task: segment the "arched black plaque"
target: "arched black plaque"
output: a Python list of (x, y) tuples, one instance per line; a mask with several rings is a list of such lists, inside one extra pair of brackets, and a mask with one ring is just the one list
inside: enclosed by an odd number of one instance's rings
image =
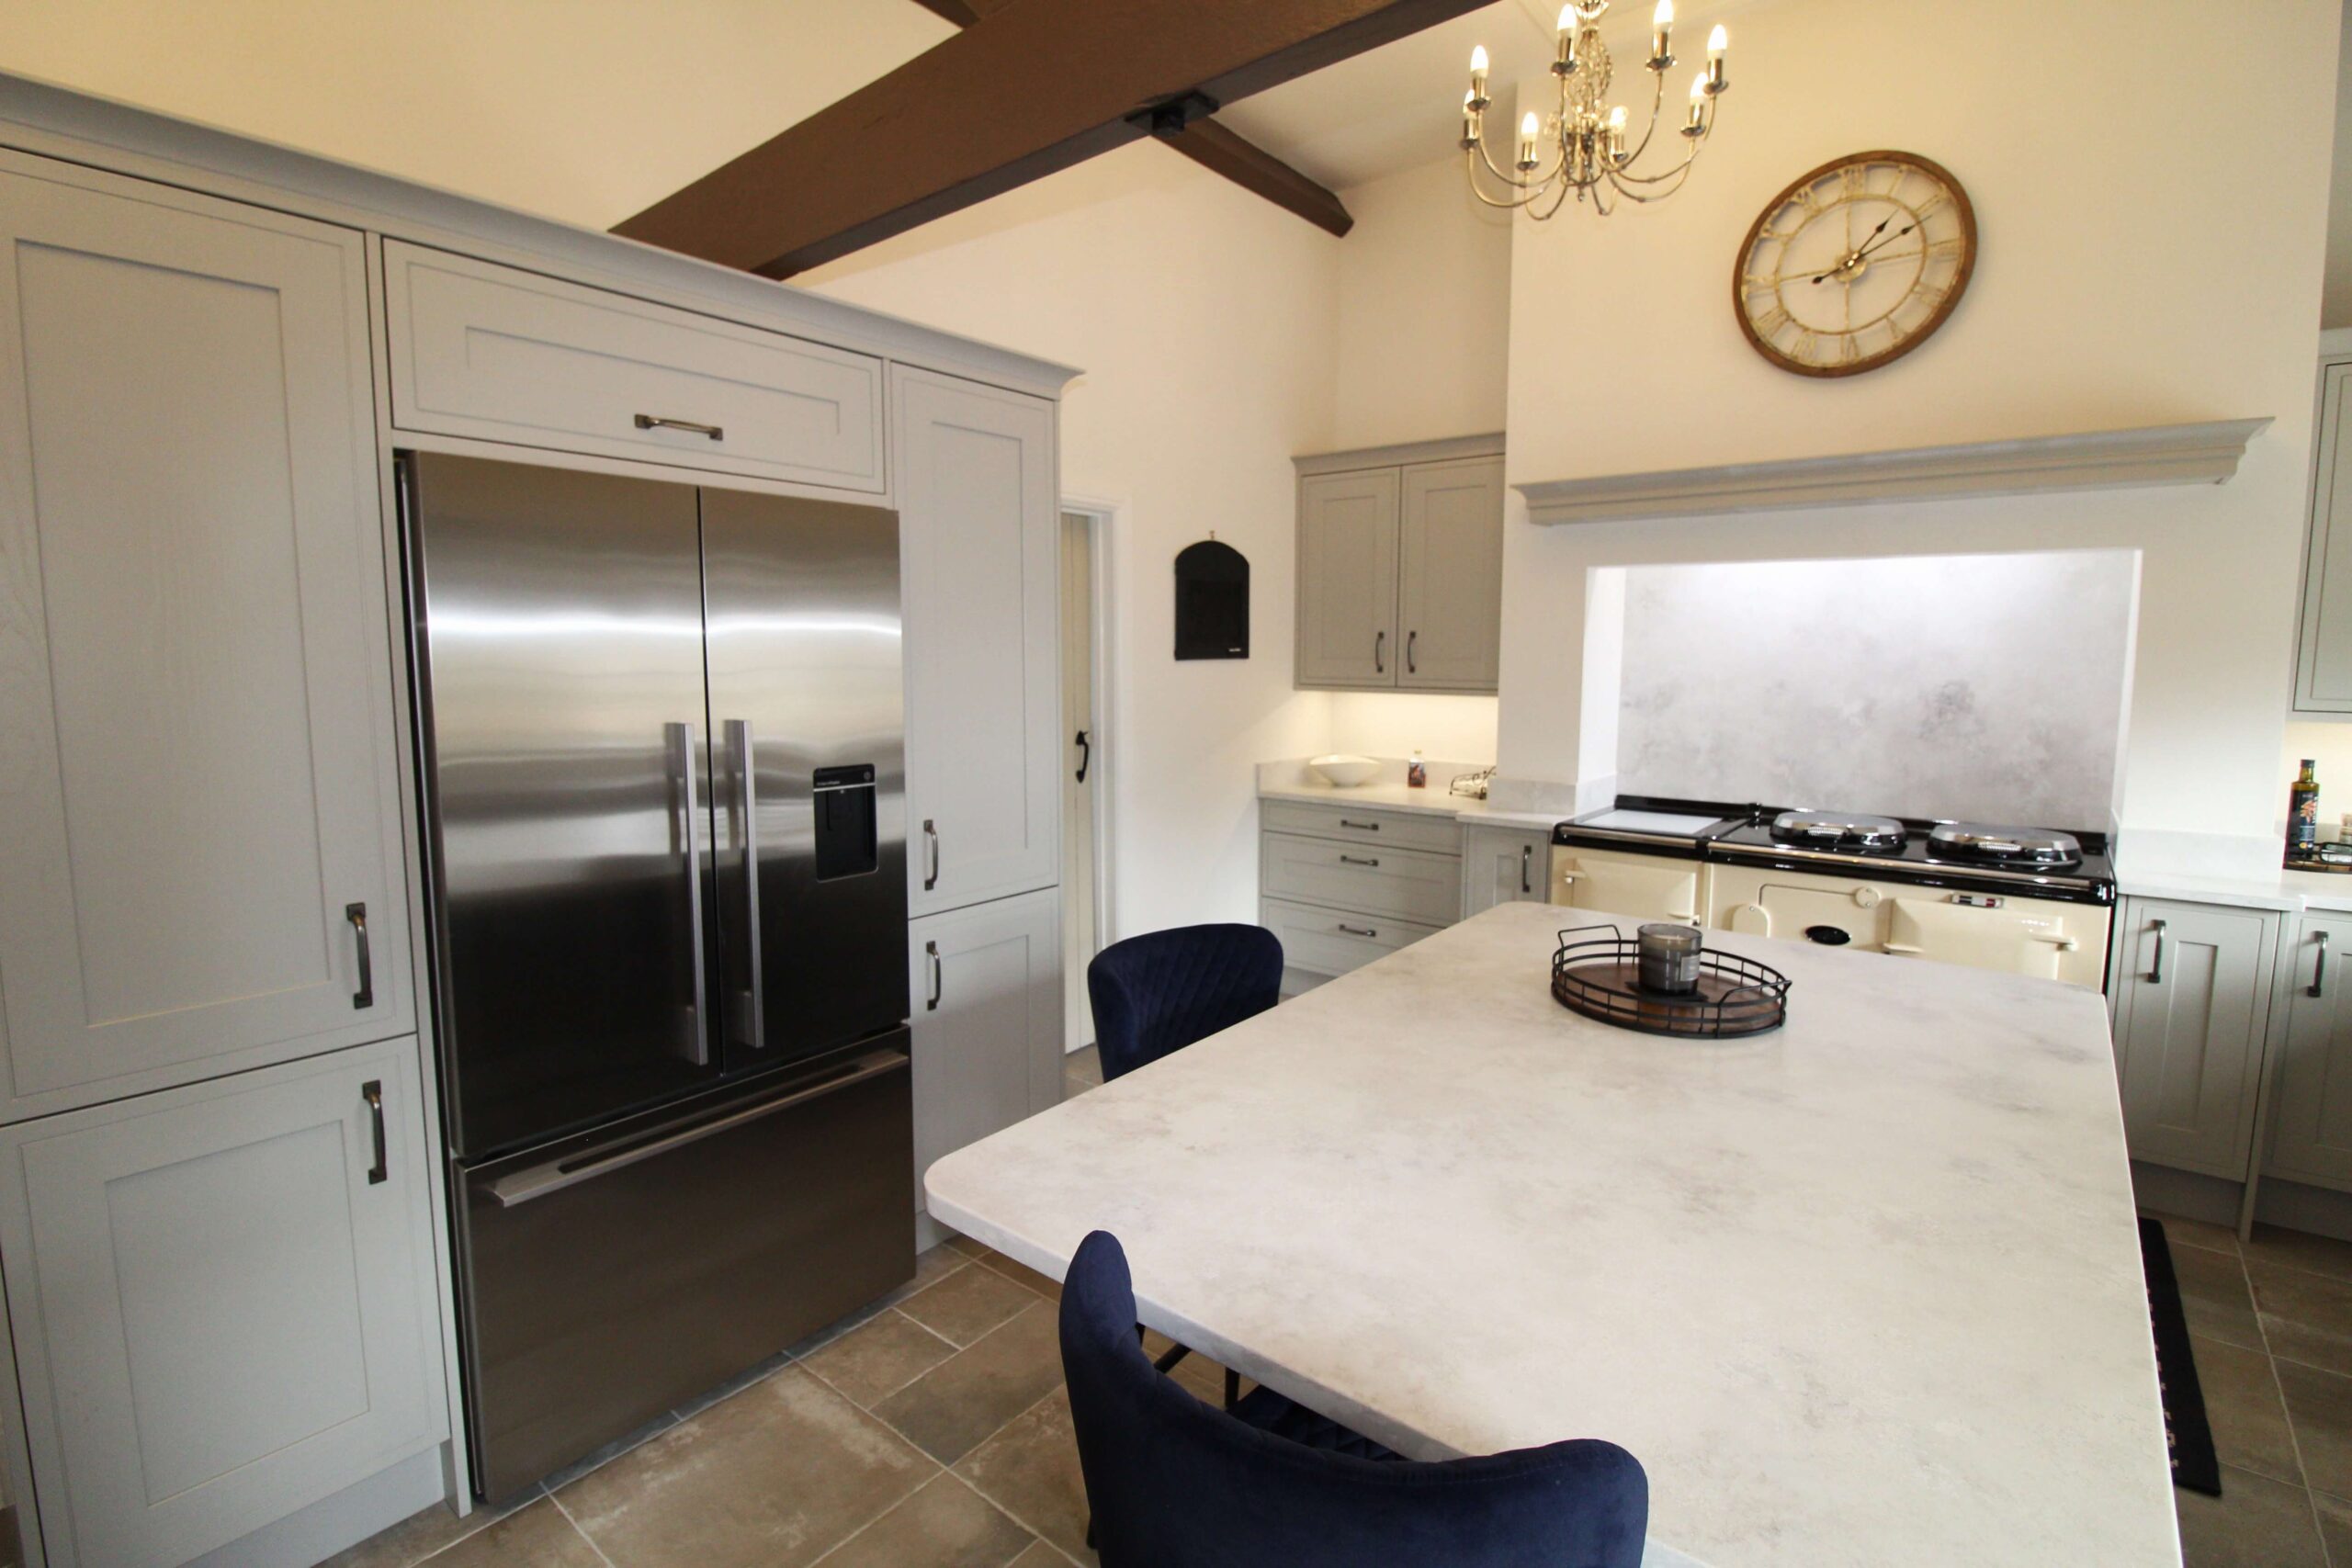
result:
[(1249, 658), (1249, 562), (1238, 551), (1213, 538), (1186, 547), (1175, 558), (1175, 658), (1179, 660), (1242, 659)]

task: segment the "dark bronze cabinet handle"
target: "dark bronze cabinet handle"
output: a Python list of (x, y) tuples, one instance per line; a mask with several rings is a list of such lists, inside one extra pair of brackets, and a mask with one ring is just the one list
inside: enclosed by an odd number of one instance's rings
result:
[(922, 887), (927, 891), (935, 889), (940, 875), (940, 844), (934, 820), (925, 819), (922, 828), (928, 852), (928, 869)]
[(1339, 857), (1340, 863), (1346, 864), (1377, 868), (1381, 863), (1377, 857), (1356, 857), (1342, 853)]
[(2330, 936), (2326, 931), (2319, 931), (2314, 933), (2317, 952), (2312, 981), (2307, 989), (2308, 996), (2314, 998), (2323, 998)]
[(374, 1162), (368, 1178), (369, 1184), (382, 1184), (389, 1178), (387, 1136), (384, 1114), (382, 1084), (380, 1080), (370, 1080), (362, 1086), (362, 1093), (370, 1111), (372, 1124)]
[(1084, 784), (1091, 765), (1091, 739), (1088, 730), (1080, 729), (1076, 732), (1073, 743), (1080, 749), (1081, 758), (1075, 775), (1075, 782)]
[(1343, 923), (1338, 923), (1336, 929), (1343, 933), (1367, 938), (1377, 938), (1377, 930), (1371, 928), (1355, 928)]
[(666, 429), (704, 435), (715, 442), (723, 440), (723, 428), (716, 425), (670, 417), (637, 413), (634, 417), (635, 427), (640, 430)]
[(931, 970), (931, 984), (926, 1004), (926, 1011), (936, 1010), (941, 1001), (944, 987), (944, 971), (939, 947), (936, 941), (926, 942), (925, 950)]
[(367, 921), (367, 908), (363, 901), (346, 905), (345, 917), (355, 930), (356, 942), (357, 987), (353, 996), (354, 1010), (366, 1010), (373, 1006), (371, 951)]
[(1384, 628), (1375, 633), (1375, 673), (1385, 673), (1384, 655), (1385, 632)]
[(1521, 891), (1523, 895), (1532, 893), (1532, 883), (1531, 878), (1532, 845), (1523, 845), (1521, 856)]
[(2155, 936), (2155, 945), (2151, 967), (2145, 977), (2150, 984), (2163, 983), (2162, 966), (2167, 921), (2160, 918), (2151, 921)]
[(1408, 673), (1417, 673), (1416, 650), (1418, 634), (1417, 630), (1410, 630), (1408, 635), (1406, 662)]
[(1338, 825), (1345, 829), (1376, 832), (1380, 830), (1380, 825), (1377, 821), (1372, 822), (1357, 821), (1344, 818), (1340, 818)]

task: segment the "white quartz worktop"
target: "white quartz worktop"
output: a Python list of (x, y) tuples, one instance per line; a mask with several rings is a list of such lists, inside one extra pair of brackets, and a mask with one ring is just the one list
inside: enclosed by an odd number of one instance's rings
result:
[(942, 1159), (924, 1175), (933, 1216), (1056, 1277), (1089, 1229), (1109, 1228), (1128, 1248), (1144, 1322), (1407, 1452), (1434, 1458), (1600, 1435), (1630, 1448), (1649, 1471), (1652, 1540), (1716, 1568), (1753, 1565), (2177, 1565), (2179, 1558), (2133, 1204), (2104, 1006), (2096, 992), (2026, 977), (1713, 931), (1709, 942), (1777, 964), (1793, 980), (1788, 1025), (1747, 1042), (1674, 1041), (1619, 1031), (1560, 1009), (1547, 989), (1557, 909), (1505, 904)]
[(2162, 872), (2143, 874), (2119, 867), (2118, 886), (2122, 895), (2267, 909), (2292, 913), (2309, 909), (2325, 911), (2352, 911), (2352, 874), (2280, 870), (2255, 875), (2225, 875)]
[(1451, 794), (1444, 784), (1435, 782), (1421, 789), (1377, 781), (1351, 788), (1307, 784), (1261, 784), (1259, 798), (1300, 801), (1313, 804), (1423, 813), (1456, 818), (1466, 825), (1482, 825), (1548, 830), (1568, 814), (1503, 810), (1492, 807), (1485, 800)]

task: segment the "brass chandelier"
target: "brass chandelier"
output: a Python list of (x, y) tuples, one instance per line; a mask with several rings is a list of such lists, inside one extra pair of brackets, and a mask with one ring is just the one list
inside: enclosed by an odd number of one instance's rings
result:
[[(1680, 187), (1713, 125), (1716, 100), (1725, 89), (1726, 30), (1717, 24), (1708, 39), (1706, 63), (1691, 83), (1687, 121), (1679, 130), (1687, 147), (1679, 164), (1636, 172), (1659, 126), (1667, 72), (1677, 62), (1672, 51), (1673, 0), (1659, 0), (1654, 14), (1650, 57), (1644, 62), (1654, 77), (1653, 105), (1639, 141), (1629, 145), (1629, 112), (1623, 104), (1606, 107), (1613, 68), (1598, 27), (1611, 0), (1569, 0), (1559, 14), (1553, 73), (1558, 82), (1558, 107), (1547, 119), (1530, 110), (1521, 118), (1515, 157), (1508, 168), (1496, 164), (1484, 136), (1484, 114), (1492, 103), (1487, 96), (1488, 57), (1483, 46), (1474, 49), (1461, 141), (1472, 192), (1488, 207), (1528, 209), (1539, 220), (1558, 213), (1571, 192), (1605, 217), (1620, 199), (1646, 203), (1662, 199)], [(1507, 194), (1489, 195), (1488, 186), (1498, 185)]]

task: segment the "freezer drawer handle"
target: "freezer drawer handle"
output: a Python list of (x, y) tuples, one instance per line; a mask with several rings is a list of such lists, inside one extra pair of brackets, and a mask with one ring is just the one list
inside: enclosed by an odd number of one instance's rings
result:
[(2146, 976), (2147, 981), (2152, 984), (2161, 984), (2163, 979), (2162, 970), (2165, 933), (2168, 922), (2161, 918), (2151, 920), (2155, 938), (2154, 948), (2151, 967)]
[(488, 1184), (489, 1194), (502, 1208), (512, 1208), (644, 1160), (655, 1157), (908, 1066), (909, 1059), (901, 1051), (877, 1051), (777, 1097), (686, 1129), (644, 1142), (629, 1143), (512, 1173)]
[(1342, 853), (1338, 857), (1340, 863), (1353, 865), (1376, 868), (1381, 863), (1377, 857), (1356, 857)]
[(664, 730), (677, 758), (682, 785), (683, 814), (680, 837), (685, 865), (692, 971), (691, 998), (692, 1013), (688, 1042), (688, 1058), (695, 1066), (708, 1064), (708, 1045), (704, 1021), (707, 1016), (705, 989), (705, 943), (700, 876), (699, 838), (697, 832), (696, 753), (694, 725), (689, 721), (667, 724)]
[(2313, 933), (2318, 947), (2312, 981), (2307, 989), (2308, 996), (2314, 998), (2323, 998), (2329, 945), (2329, 933), (2324, 930)]
[(926, 1004), (926, 1011), (936, 1011), (942, 998), (944, 984), (944, 971), (939, 947), (936, 940), (925, 942), (925, 951), (930, 968), (931, 981)]
[(389, 1179), (388, 1150), (381, 1080), (370, 1080), (362, 1086), (362, 1093), (370, 1111), (372, 1126), (374, 1162), (368, 1177), (368, 1184), (381, 1184)]
[(745, 892), (745, 946), (748, 956), (749, 1010), (745, 1044), (756, 1050), (765, 1043), (761, 913), (754, 740), (748, 720), (728, 720), (726, 727), (739, 788)]
[(933, 819), (924, 819), (922, 829), (926, 841), (928, 869), (922, 886), (926, 891), (934, 890), (940, 874), (940, 841)]
[(640, 412), (634, 415), (634, 426), (640, 430), (666, 429), (704, 435), (715, 442), (723, 441), (723, 428), (717, 425), (670, 417), (651, 415)]
[(370, 944), (367, 922), (367, 908), (364, 901), (346, 905), (345, 919), (354, 928), (356, 944), (357, 987), (353, 996), (354, 1009), (363, 1010), (373, 1006), (372, 969)]

